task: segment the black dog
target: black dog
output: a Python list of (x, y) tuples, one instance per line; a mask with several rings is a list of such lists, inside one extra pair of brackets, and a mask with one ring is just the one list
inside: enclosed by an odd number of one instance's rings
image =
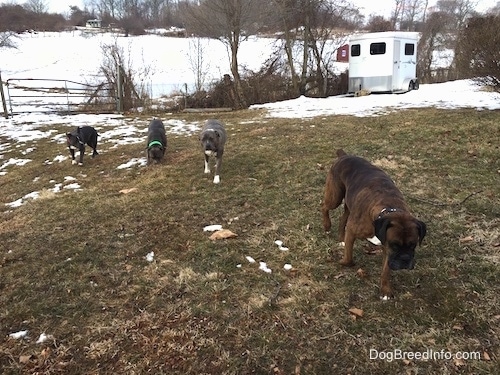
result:
[(148, 164), (152, 162), (158, 163), (161, 162), (164, 157), (167, 145), (167, 141), (165, 129), (164, 125), (161, 120), (157, 119), (153, 119), (149, 125), (148, 130), (147, 144)]
[(85, 150), (85, 145), (87, 145), (93, 149), (92, 159), (98, 154), (97, 149), (97, 141), (98, 133), (93, 127), (89, 126), (83, 126), (79, 127), (74, 131), (66, 133), (67, 140), (67, 144), (72, 158), (72, 164), (77, 164), (75, 157), (75, 150), (79, 150), (80, 153), (78, 165), (83, 165), (83, 158)]

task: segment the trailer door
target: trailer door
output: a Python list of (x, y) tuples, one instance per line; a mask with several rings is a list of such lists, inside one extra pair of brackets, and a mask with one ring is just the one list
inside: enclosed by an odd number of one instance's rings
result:
[(399, 86), (401, 85), (400, 80), (401, 79), (400, 74), (401, 65), (400, 46), (400, 41), (398, 40), (394, 40), (393, 59), (393, 63), (392, 84), (392, 91), (401, 89)]

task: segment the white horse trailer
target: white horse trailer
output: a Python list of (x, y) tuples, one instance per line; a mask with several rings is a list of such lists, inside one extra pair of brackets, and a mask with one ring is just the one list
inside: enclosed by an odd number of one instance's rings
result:
[(349, 41), (349, 82), (348, 89), (349, 93), (356, 93), (364, 90), (370, 92), (378, 93), (387, 92), (405, 92), (419, 88), (419, 84), (416, 75), (417, 52), (418, 32), (394, 32), (382, 32), (353, 35)]

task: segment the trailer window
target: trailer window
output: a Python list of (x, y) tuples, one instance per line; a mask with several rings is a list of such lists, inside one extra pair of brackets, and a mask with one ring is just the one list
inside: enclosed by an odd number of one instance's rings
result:
[(406, 43), (405, 46), (405, 55), (414, 55), (415, 49), (415, 45), (413, 44)]
[(385, 42), (382, 42), (378, 43), (371, 43), (370, 46), (370, 55), (381, 55), (386, 53), (386, 44)]
[(360, 56), (360, 44), (355, 44), (351, 46), (351, 56)]

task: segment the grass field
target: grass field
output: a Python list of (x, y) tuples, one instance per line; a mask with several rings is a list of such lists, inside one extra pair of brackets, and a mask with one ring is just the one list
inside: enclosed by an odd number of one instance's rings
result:
[[(109, 143), (100, 146), (104, 152), (96, 159), (86, 158), (83, 168), (67, 162), (44, 165), (43, 161), (65, 151), (63, 146), (47, 139), (26, 146), (36, 148), (28, 165), (7, 168), (7, 174), (0, 177), (0, 202), (7, 204), (37, 189), (41, 197), (14, 209), (4, 206), (0, 223), (0, 366), (2, 374), (470, 374), (491, 374), (500, 372), (500, 111), (419, 109), (370, 118), (333, 116), (303, 120), (269, 119), (259, 110), (220, 114), (219, 118), (227, 124), (228, 136), (220, 185), (213, 185), (212, 177), (203, 175), (203, 158), (196, 136), (171, 136), (164, 165), (116, 170), (116, 166), (134, 157), (145, 157), (143, 143), (111, 148)], [(336, 236), (337, 211), (332, 212), (334, 229), (330, 235), (322, 230), (320, 209), (326, 173), (338, 148), (365, 157), (388, 172), (404, 194), (415, 216), (427, 224), (427, 235), (417, 253), (415, 270), (393, 272), (396, 299), (379, 301), (380, 251), (358, 241), (355, 246), (355, 268), (342, 268), (338, 263), (342, 254)], [(76, 176), (82, 190), (51, 193), (49, 180), (62, 181), (65, 176)], [(213, 241), (203, 227), (217, 223), (237, 234), (235, 238)], [(204, 121), (204, 115), (180, 114), (173, 117), (190, 121)], [(20, 157), (21, 149), (13, 147), (5, 157)], [(16, 339), (8, 335), (27, 329), (27, 337)], [(64, 133), (72, 124), (62, 124), (53, 128)], [(280, 250), (274, 241), (280, 239), (289, 251)], [(259, 261), (265, 262), (271, 273), (259, 269)], [(49, 340), (36, 343), (43, 332)], [(124, 195), (121, 189), (137, 189)], [(145, 256), (154, 251), (151, 263)]]

